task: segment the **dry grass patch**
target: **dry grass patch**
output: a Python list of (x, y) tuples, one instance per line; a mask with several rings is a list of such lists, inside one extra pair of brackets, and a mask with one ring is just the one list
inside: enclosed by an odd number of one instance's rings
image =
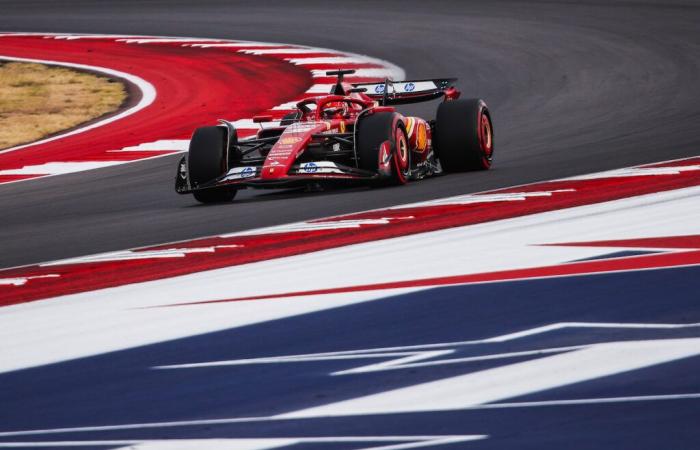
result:
[(76, 71), (68, 68), (31, 63), (11, 62), (0, 62), (0, 149), (34, 141), (80, 124), (114, 111), (120, 107), (126, 99), (127, 95), (125, 88), (121, 82), (94, 74)]

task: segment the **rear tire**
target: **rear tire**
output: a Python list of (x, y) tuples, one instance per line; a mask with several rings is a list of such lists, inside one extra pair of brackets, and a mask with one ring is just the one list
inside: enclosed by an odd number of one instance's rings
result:
[[(188, 155), (188, 172), (191, 185), (195, 189), (200, 185), (210, 182), (226, 173), (228, 169), (227, 164), (227, 132), (223, 127), (203, 127), (195, 130), (190, 143)], [(193, 192), (195, 199), (203, 203), (227, 202), (232, 200), (236, 194), (236, 190), (228, 187), (222, 187)]]
[(467, 99), (444, 102), (438, 108), (435, 126), (434, 147), (442, 168), (446, 172), (460, 172), (476, 170), (486, 170), (491, 167), (494, 149), (493, 138), (493, 128), (489, 111), (483, 100), (479, 99)]
[(389, 175), (382, 181), (389, 184), (399, 185), (407, 182), (410, 169), (410, 153), (406, 132), (398, 114), (390, 112), (379, 112), (360, 118), (357, 124), (356, 137), (356, 147), (359, 160), (358, 164), (359, 168), (374, 172), (381, 173), (383, 169), (379, 160), (386, 155), (380, 155), (384, 143), (389, 141), (391, 156)]

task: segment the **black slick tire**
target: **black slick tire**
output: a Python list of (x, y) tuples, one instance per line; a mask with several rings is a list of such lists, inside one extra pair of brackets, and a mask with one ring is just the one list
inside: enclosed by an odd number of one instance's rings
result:
[(435, 125), (435, 134), (433, 138), (434, 148), (442, 167), (445, 172), (461, 172), (477, 170), (485, 170), (491, 167), (494, 147), (493, 142), (493, 128), (490, 113), (484, 101), (480, 99), (466, 99), (443, 102), (438, 108)]
[[(213, 126), (215, 127), (202, 127), (195, 130), (190, 143), (188, 155), (188, 171), (190, 182), (194, 189), (221, 176), (228, 170), (226, 157), (227, 149), (227, 137), (225, 128)], [(236, 196), (236, 189), (224, 187), (207, 189), (193, 192), (195, 199), (200, 202), (206, 203), (229, 202)]]
[[(377, 112), (361, 118), (357, 123), (356, 138), (356, 145), (359, 168), (374, 172), (380, 172), (380, 154), (382, 143), (389, 141), (391, 146), (392, 156), (390, 176), (380, 181), (375, 185), (394, 184), (406, 184), (410, 167), (410, 151), (408, 147), (406, 133), (397, 113), (389, 112)], [(398, 156), (402, 152), (403, 156), (403, 160)]]

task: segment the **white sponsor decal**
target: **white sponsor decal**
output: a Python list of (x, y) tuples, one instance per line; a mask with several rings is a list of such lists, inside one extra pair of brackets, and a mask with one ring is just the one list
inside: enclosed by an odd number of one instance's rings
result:
[(311, 174), (342, 174), (343, 172), (335, 163), (328, 161), (320, 161), (316, 162), (311, 162), (303, 163), (292, 168), (300, 173)]
[(315, 173), (319, 171), (319, 166), (314, 162), (306, 162), (308, 163), (303, 163), (300, 168), (301, 171), (305, 173), (311, 174)]
[[(416, 93), (435, 90), (437, 87), (433, 81), (417, 81), (415, 82), (395, 82), (389, 84), (389, 94)], [(362, 87), (366, 88), (368, 93), (373, 94), (383, 94), (385, 89), (385, 83), (377, 83), (375, 84), (363, 84)]]
[(236, 167), (229, 170), (225, 179), (224, 180), (242, 179), (246, 178), (255, 177), (257, 169), (253, 166), (244, 166), (242, 167)]

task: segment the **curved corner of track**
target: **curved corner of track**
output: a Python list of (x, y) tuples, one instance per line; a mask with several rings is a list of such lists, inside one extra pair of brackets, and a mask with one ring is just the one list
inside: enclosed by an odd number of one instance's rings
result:
[(329, 91), (333, 81), (324, 72), (333, 69), (353, 68), (357, 72), (348, 80), (356, 82), (403, 77), (403, 70), (391, 63), (367, 56), (314, 47), (262, 42), (169, 37), (60, 34), (4, 33), (0, 35), (0, 59), (28, 61), (92, 71), (123, 80), (140, 95), (133, 105), (113, 116), (50, 138), (0, 151), (0, 184), (111, 166), (186, 151), (193, 128), (222, 119), (234, 122), (242, 138), (254, 134), (258, 127), (251, 121), (254, 115), (264, 113), (278, 120), (293, 109), (295, 103), (304, 98)]

